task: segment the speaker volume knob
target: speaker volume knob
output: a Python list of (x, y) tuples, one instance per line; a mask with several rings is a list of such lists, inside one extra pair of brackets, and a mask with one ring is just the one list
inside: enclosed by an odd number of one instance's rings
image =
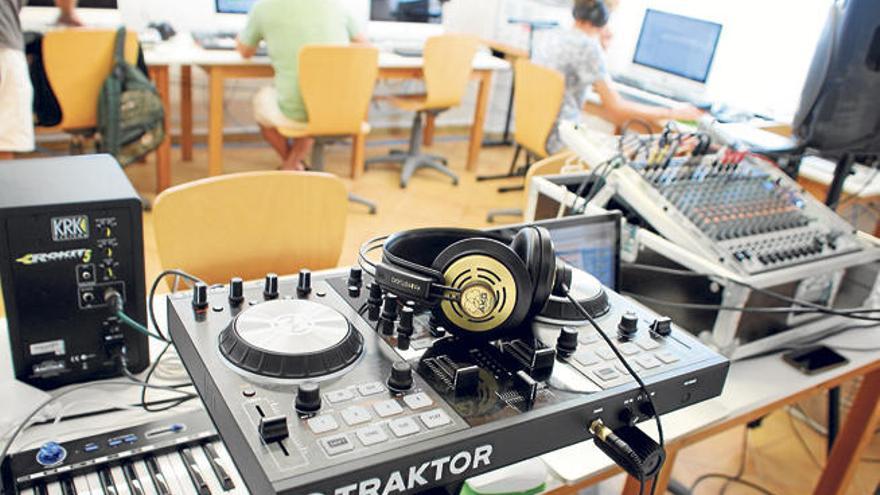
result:
[(296, 291), (299, 298), (303, 298), (307, 296), (311, 293), (312, 288), (311, 283), (311, 270), (304, 269), (299, 271), (298, 280)]
[(295, 410), (302, 414), (311, 414), (320, 410), (322, 403), (320, 392), (320, 388), (318, 384), (313, 382), (306, 382), (298, 387), (295, 403)]
[(244, 292), (243, 281), (241, 278), (235, 277), (230, 280), (229, 285), (229, 293), (228, 298), (230, 302), (234, 305), (238, 305), (242, 303), (244, 299)]
[(270, 273), (265, 276), (263, 295), (266, 300), (272, 300), (277, 299), (279, 295), (278, 288), (278, 275), (274, 273)]
[(411, 366), (407, 361), (393, 362), (390, 376), (387, 383), (389, 388), (394, 391), (404, 391), (412, 388), (413, 382), (413, 371)]
[(199, 310), (204, 310), (208, 305), (208, 287), (205, 283), (201, 282), (196, 282), (193, 288), (192, 299), (192, 305), (194, 309)]

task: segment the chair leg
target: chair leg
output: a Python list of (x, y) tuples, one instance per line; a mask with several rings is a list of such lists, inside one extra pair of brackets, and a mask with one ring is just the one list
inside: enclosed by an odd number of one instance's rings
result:
[(353, 135), (351, 163), (351, 176), (354, 180), (360, 178), (365, 168), (365, 147), (366, 135), (362, 134)]
[(349, 202), (362, 205), (367, 206), (369, 211), (369, 214), (374, 215), (377, 213), (377, 206), (375, 203), (355, 194), (349, 193), (348, 198)]
[(324, 152), (325, 142), (322, 138), (317, 138), (314, 144), (311, 155), (311, 163), (309, 164), (311, 169), (317, 171), (324, 171)]
[(423, 145), (427, 147), (433, 146), (434, 142), (435, 130), (435, 123), (437, 114), (433, 112), (426, 112), (426, 122), (425, 127), (423, 133)]
[(416, 156), (421, 153), (422, 133), (422, 112), (416, 112), (411, 130), (410, 143), (408, 154), (411, 156)]
[(430, 168), (440, 172), (452, 179), (454, 185), (458, 185), (459, 180), (458, 176), (447, 167), (439, 162), (424, 156), (416, 156), (407, 160), (404, 165), (401, 176), (400, 188), (406, 188), (413, 175), (418, 169), (425, 168)]

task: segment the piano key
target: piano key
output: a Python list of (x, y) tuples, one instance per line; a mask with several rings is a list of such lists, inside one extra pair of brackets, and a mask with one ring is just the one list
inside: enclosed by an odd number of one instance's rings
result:
[(173, 495), (198, 495), (190, 480), (185, 467), (178, 454), (175, 451), (173, 454), (169, 454), (158, 456), (158, 459), (164, 471), (172, 473), (173, 481), (176, 485), (177, 489), (172, 489)]
[(89, 486), (90, 494), (93, 495), (104, 495), (102, 484), (97, 473), (98, 472), (90, 472), (86, 474), (86, 478)]
[(140, 481), (141, 487), (145, 494), (146, 495), (159, 495), (155, 487), (145, 461), (141, 460), (133, 462), (132, 467), (137, 475), (138, 480)]
[(36, 484), (35, 491), (36, 495), (48, 495), (48, 491), (46, 485), (42, 484), (38, 484), (37, 486)]
[(127, 480), (120, 466), (114, 466), (109, 469), (111, 474), (118, 493), (121, 495), (131, 495), (131, 491), (128, 484)]
[(86, 477), (87, 476), (82, 475), (76, 476), (73, 480), (74, 485), (78, 494), (79, 495), (91, 495), (92, 493)]
[(222, 488), (225, 491), (233, 490), (236, 486), (227, 468), (217, 452), (215, 447), (211, 443), (202, 444), (202, 450), (206, 460), (209, 464)]
[(26, 488), (18, 491), (18, 495), (35, 495), (36, 493), (34, 488)]
[(146, 495), (144, 490), (138, 473), (132, 463), (124, 463), (121, 468), (126, 483), (132, 495)]
[(46, 489), (46, 493), (49, 495), (62, 495), (61, 487), (60, 482), (52, 482), (45, 485)]
[(107, 467), (103, 467), (98, 469), (98, 475), (104, 495), (119, 495), (119, 492), (116, 486), (109, 468)]
[(206, 476), (209, 472), (203, 472), (203, 468), (197, 463), (192, 451), (189, 447), (183, 447), (178, 452), (179, 456), (196, 491), (200, 495), (212, 495), (212, 490), (208, 483)]
[(221, 464), (232, 478), (236, 487), (236, 493), (248, 493), (246, 486), (228, 452), (225, 446), (222, 442), (216, 441), (211, 444), (217, 454), (222, 462)]
[(146, 465), (151, 479), (158, 495), (172, 495), (171, 488), (168, 477), (173, 475), (169, 470), (169, 473), (167, 477), (163, 470), (158, 458), (154, 456), (148, 456), (145, 460)]
[[(76, 487), (72, 478), (63, 478), (60, 482), (61, 487), (62, 495), (80, 495)], [(88, 495), (87, 493), (83, 495)]]
[(222, 485), (204, 451), (200, 446), (193, 446), (189, 449), (191, 454), (205, 478), (207, 482), (212, 494), (216, 495), (220, 495), (227, 491)]

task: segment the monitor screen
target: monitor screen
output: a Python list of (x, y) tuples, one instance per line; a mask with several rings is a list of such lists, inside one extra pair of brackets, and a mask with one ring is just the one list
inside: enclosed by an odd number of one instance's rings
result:
[(634, 63), (700, 82), (705, 82), (709, 74), (722, 28), (720, 24), (655, 10), (647, 9), (633, 59)]
[[(81, 8), (102, 9), (117, 9), (117, 0), (79, 0), (77, 6)], [(56, 7), (55, 0), (30, 0), (26, 2), (26, 6), (37, 7)]]
[(370, 20), (375, 21), (398, 22), (427, 23), (440, 23), (442, 19), (441, 0), (371, 0), (371, 9)]
[(536, 225), (544, 227), (549, 231), (558, 257), (564, 260), (572, 266), (591, 274), (607, 287), (616, 290), (619, 282), (620, 266), (620, 223), (621, 215), (615, 212), (601, 215), (591, 216), (580, 215), (566, 218), (539, 221), (529, 224), (500, 227), (490, 230), (512, 235), (525, 225)]
[(256, 0), (215, 0), (215, 5), (216, 13), (221, 14), (247, 14), (256, 2)]

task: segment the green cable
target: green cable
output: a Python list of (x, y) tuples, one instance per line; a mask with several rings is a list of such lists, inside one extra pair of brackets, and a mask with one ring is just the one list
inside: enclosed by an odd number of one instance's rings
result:
[(165, 339), (151, 332), (143, 325), (139, 323), (130, 317), (121, 310), (117, 310), (116, 315), (120, 320), (120, 321), (128, 326), (133, 329), (141, 333), (158, 340), (165, 342), (167, 342)]

